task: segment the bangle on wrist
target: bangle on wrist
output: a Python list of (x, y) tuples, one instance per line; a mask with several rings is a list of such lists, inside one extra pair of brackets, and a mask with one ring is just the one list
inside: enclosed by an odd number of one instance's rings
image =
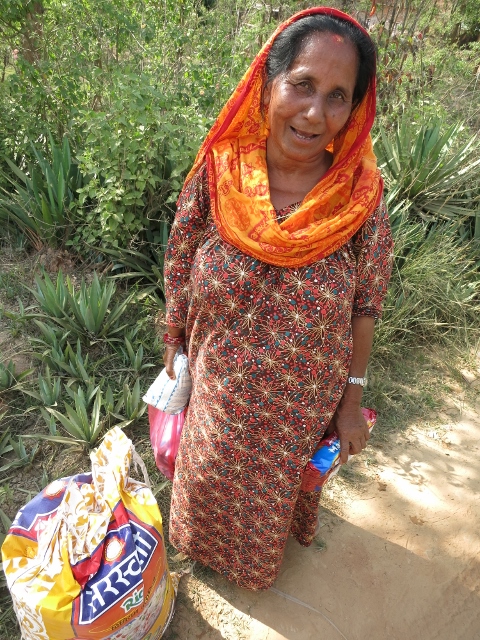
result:
[(185, 336), (181, 336), (175, 337), (170, 336), (168, 332), (165, 332), (163, 337), (163, 341), (165, 345), (184, 346), (185, 344)]

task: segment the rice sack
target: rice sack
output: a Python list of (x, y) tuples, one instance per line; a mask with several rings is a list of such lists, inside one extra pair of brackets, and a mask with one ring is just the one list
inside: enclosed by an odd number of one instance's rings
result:
[(118, 427), (108, 432), (99, 448), (91, 453), (92, 472), (54, 481), (19, 511), (2, 546), (3, 567), (24, 640), (159, 640), (173, 615), (177, 582), (175, 575), (169, 573), (164, 543), (161, 514), (153, 494), (146, 484), (128, 477), (132, 460), (146, 470), (131, 442)]

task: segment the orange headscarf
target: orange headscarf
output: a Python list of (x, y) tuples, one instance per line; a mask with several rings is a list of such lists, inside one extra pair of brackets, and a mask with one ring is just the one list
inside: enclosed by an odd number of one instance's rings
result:
[(308, 265), (332, 253), (350, 239), (376, 208), (382, 193), (382, 181), (376, 165), (370, 133), (375, 114), (375, 79), (371, 83), (363, 100), (352, 112), (347, 123), (329, 148), (333, 153), (332, 165), (319, 182), (305, 197), (298, 209), (284, 221), (279, 222), (270, 200), (266, 155), (266, 142), (269, 133), (268, 126), (261, 112), (262, 91), (265, 79), (265, 66), (268, 54), (277, 35), (294, 22), (305, 16), (321, 13), (342, 18), (363, 29), (354, 19), (342, 12), (331, 8), (317, 7), (299, 12), (280, 25), (256, 57), (221, 112), (201, 146), (192, 169), (187, 178), (187, 183), (202, 164), (207, 161), (209, 187), (213, 219), (222, 238), (248, 255), (277, 266), (294, 267)]

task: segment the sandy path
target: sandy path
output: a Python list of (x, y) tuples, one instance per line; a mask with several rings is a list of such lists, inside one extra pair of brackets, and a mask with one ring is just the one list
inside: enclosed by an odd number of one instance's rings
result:
[(357, 460), (353, 468), (369, 475), (369, 481), (346, 490), (340, 480), (329, 489), (331, 501), (342, 493), (341, 516), (326, 508), (321, 515), (321, 537), (327, 548), (321, 551), (317, 544), (305, 550), (292, 540), (288, 544), (282, 569), (273, 591), (252, 593), (235, 587), (212, 572), (203, 583), (194, 576), (183, 578), (177, 612), (165, 640), (238, 640), (480, 640), (480, 408), (478, 404), (467, 407), (452, 399), (434, 429), (422, 424), (395, 438), (377, 454), (377, 465), (366, 467), (366, 456)]

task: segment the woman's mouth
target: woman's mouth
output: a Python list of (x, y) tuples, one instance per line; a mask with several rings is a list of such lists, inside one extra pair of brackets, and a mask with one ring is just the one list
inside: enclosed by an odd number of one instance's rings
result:
[(318, 134), (314, 134), (310, 133), (290, 127), (292, 131), (297, 138), (301, 140), (306, 140), (304, 141), (312, 140), (317, 137), (318, 137)]

